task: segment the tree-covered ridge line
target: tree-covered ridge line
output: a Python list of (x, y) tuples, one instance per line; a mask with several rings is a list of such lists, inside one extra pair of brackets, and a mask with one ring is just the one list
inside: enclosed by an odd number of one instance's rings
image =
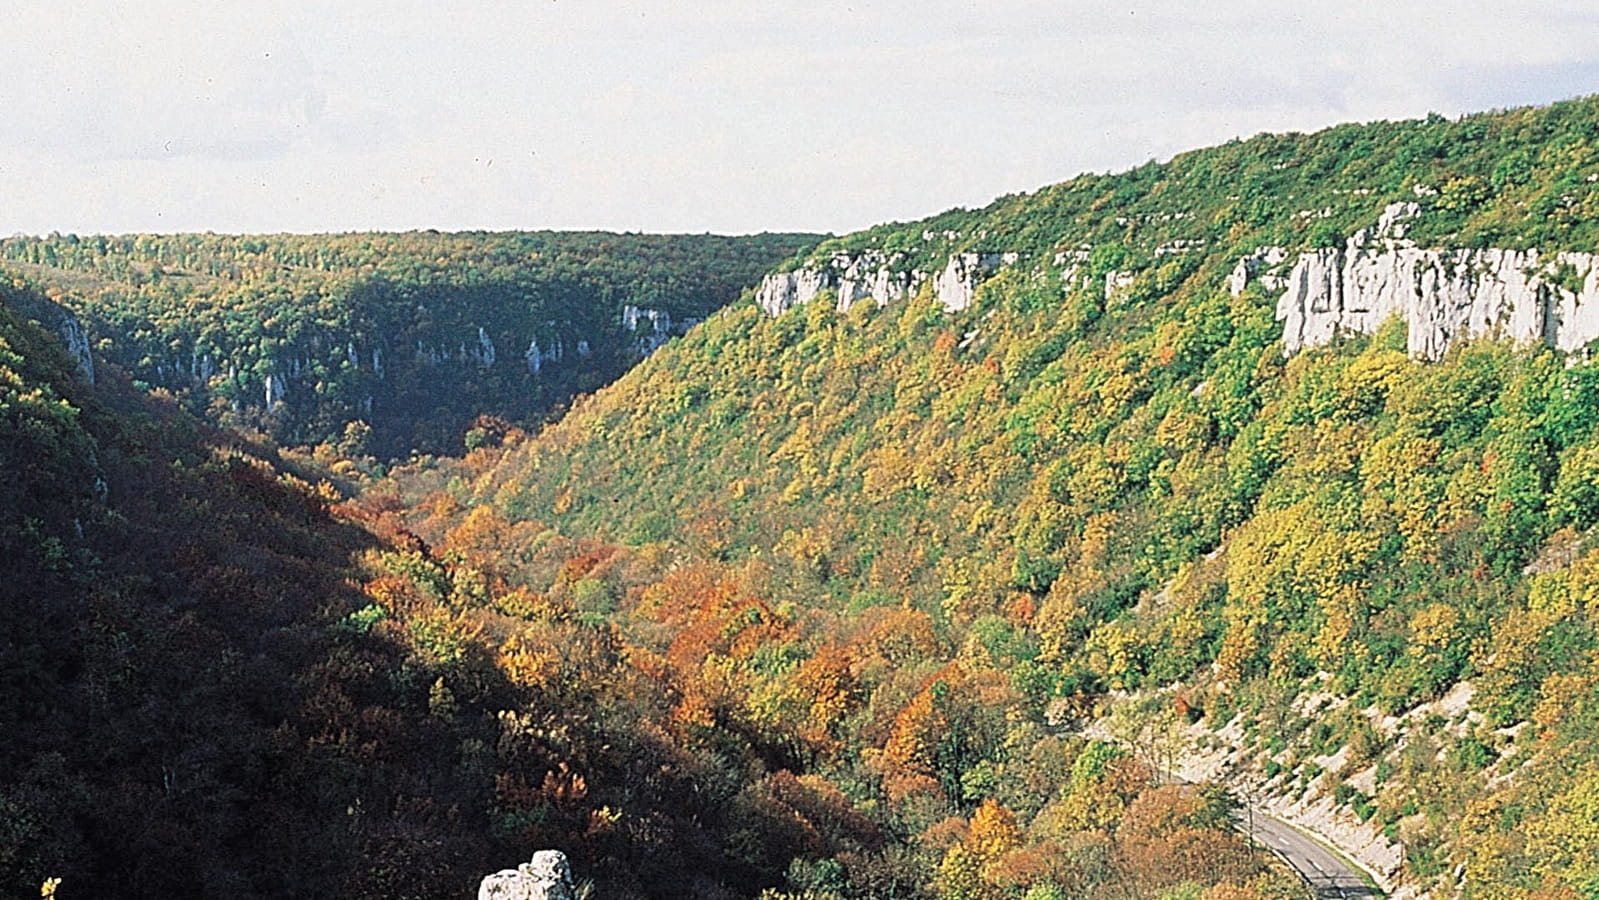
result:
[(415, 280), (418, 273), (486, 278), (496, 270), (530, 266), (569, 272), (596, 269), (624, 272), (637, 300), (682, 315), (705, 311), (678, 281), (690, 270), (712, 282), (695, 287), (709, 294), (730, 286), (716, 280), (722, 271), (701, 271), (707, 258), (749, 268), (748, 255), (765, 255), (772, 250), (750, 250), (761, 245), (804, 247), (820, 236), (805, 234), (765, 234), (749, 236), (643, 234), (588, 231), (473, 232), (412, 231), (307, 235), (297, 234), (259, 235), (171, 234), (17, 236), (0, 239), (0, 258), (85, 274), (109, 282), (152, 280), (164, 277), (207, 277), (230, 281), (278, 281), (309, 272), (377, 275), (393, 280)]
[[(1293, 898), (1292, 878), (1254, 858), (1227, 826), (1223, 793), (1155, 785), (1143, 764), (1109, 744), (1046, 736), (1030, 723), (1009, 726), (1016, 695), (974, 659), (956, 667), (933, 661), (937, 640), (927, 617), (911, 611), (829, 636), (766, 600), (762, 576), (649, 548), (631, 550), (462, 509), (440, 487), (485, 471), (527, 435), (505, 429), (445, 473), (423, 468), (343, 503), (309, 464), (204, 427), (170, 404), (139, 391), (113, 365), (91, 386), (31, 318), (47, 317), (47, 299), (0, 289), (0, 461), (12, 476), (0, 489), (0, 682), (9, 688), (0, 716), (9, 738), (0, 749), (0, 882), (8, 896), (143, 897), (224, 888), (233, 896), (390, 898), (467, 895), (481, 874), (532, 846), (561, 845), (604, 897), (757, 897), (785, 885), (832, 897), (842, 890), (908, 897), (973, 890), (995, 876), (1017, 886), (1049, 878), (1097, 896), (1219, 885), (1216, 900), (1233, 884)], [(961, 800), (968, 816), (945, 820), (928, 791), (948, 791), (946, 759), (965, 759), (980, 737), (1009, 727), (1020, 766), (1046, 765), (1008, 805)], [(849, 772), (843, 715), (899, 734), (882, 766), (899, 780), (888, 795)], [(1093, 830), (1059, 853), (1022, 833), (1038, 809), (1053, 810), (1038, 834), (1052, 841), (1083, 822)], [(872, 796), (893, 805), (892, 816), (867, 815)], [(866, 691), (882, 689), (889, 700), (864, 710)]]
[[(15, 317), (0, 319), (0, 421), (16, 450), (0, 522), (13, 578), (0, 579), (18, 654), (0, 663), (14, 696), (59, 698), (89, 713), (52, 719), (49, 703), (0, 707), (27, 743), (0, 749), (0, 802), (19, 826), (0, 835), (0, 877), (21, 894), (48, 878), (145, 897), (220, 878), (243, 895), (298, 896), (336, 884), (342, 896), (445, 895), (532, 847), (561, 846), (606, 896), (865, 898), (1244, 900), (1296, 897), (1296, 885), (1231, 834), (1224, 792), (1159, 784), (1167, 735), (1193, 725), (1280, 799), (1325, 798), (1403, 848), (1403, 883), (1464, 898), (1583, 898), (1599, 884), (1599, 746), (1599, 364), (1543, 348), (1484, 340), (1453, 345), (1433, 364), (1410, 355), (1403, 321), (1287, 356), (1268, 286), (1226, 277), (1257, 246), (1302, 248), (1315, 219), (1342, 241), (1388, 206), (1351, 186), (1394, 171), (1397, 197), (1449, 194), (1439, 166), (1491, 172), (1529, 136), (1580, 150), (1598, 109), (1587, 100), (1500, 114), (1259, 139), (997, 202), (972, 231), (962, 213), (837, 239), (836, 248), (898, 234), (948, 258), (1009, 227), (1034, 261), (1082, 251), (1074, 279), (1019, 265), (999, 270), (959, 309), (922, 290), (889, 305), (812, 303), (774, 317), (734, 304), (537, 432), (480, 420), (463, 460), (417, 459), (346, 503), (309, 461), (214, 435), (195, 444), (181, 412), (122, 389), (127, 421), (98, 406), (65, 357)], [(1155, 176), (1206, 158), (1260, 162), (1250, 177), (1375, 205), (1345, 221), (1262, 195), (1263, 223), (1169, 253), (1191, 223), (1150, 198), (1182, 193), (1222, 210), (1225, 172), (1176, 183)], [(1516, 211), (1542, 186), (1583, 175), (1540, 145), (1522, 182), (1507, 175), (1472, 209), (1431, 208), (1429, 245), (1467, 246), (1482, 216), (1544, 228)], [(1270, 147), (1332, 144), (1332, 133), (1371, 152), (1324, 160), (1316, 178)], [(1072, 216), (1048, 216), (1050, 197), (1122, 180), (1130, 189)], [(1422, 134), (1436, 151), (1393, 159)]]
[[(1228, 285), (1239, 258), (1262, 246), (1314, 247), (1319, 226), (1341, 244), (1399, 198), (1425, 208), (1408, 235), (1420, 245), (1593, 249), (1591, 215), (1537, 209), (1550, 190), (1587, 196), (1599, 103), (1585, 100), (1457, 120), (1344, 127), (1316, 135), (1259, 138), (1116, 176), (1094, 176), (988, 208), (836, 238), (815, 252), (895, 250), (892, 239), (949, 249), (1030, 250), (1040, 255), (1098, 240), (1069, 284), (1021, 265), (998, 270), (966, 309), (950, 310), (928, 290), (888, 305), (815, 303), (768, 318), (751, 304), (704, 323), (451, 495), (468, 509), (643, 545), (661, 542), (732, 566), (760, 566), (774, 602), (836, 630), (898, 607), (928, 615), (946, 658), (986, 657), (1020, 695), (1034, 722), (1054, 703), (1089, 709), (1112, 691), (1181, 686), (1186, 704), (1218, 729), (1237, 718), (1253, 761), (1283, 790), (1325, 791), (1407, 847), (1406, 879), (1471, 896), (1533, 896), (1540, 888), (1582, 890), (1592, 877), (1593, 836), (1573, 827), (1593, 788), (1591, 738), (1599, 669), (1587, 574), (1595, 549), (1595, 367), (1580, 356), (1486, 340), (1451, 347), (1435, 364), (1411, 358), (1403, 321), (1285, 358), (1274, 292), (1256, 280)], [(1236, 214), (1241, 203), (1203, 192), (1220, 179), (1209, 165), (1257, 161), (1240, 176), (1317, 203), (1346, 198), (1326, 217), (1263, 202), (1262, 221), (1193, 219), (1223, 235), (1185, 253), (1154, 250), (1193, 233), (1168, 200)], [(1474, 687), (1466, 714), (1401, 734), (1372, 723), (1439, 698), (1463, 681)], [(1297, 694), (1328, 691), (1342, 702), (1318, 716), (1291, 714)], [(1455, 197), (1475, 177), (1493, 188), (1467, 208), (1417, 198)], [(981, 751), (940, 771), (950, 785), (983, 768)], [(882, 732), (859, 731), (842, 744), (883, 753)]]
[(1157, 248), (1190, 247), (1237, 258), (1265, 245), (1304, 249), (1341, 245), (1347, 236), (1370, 225), (1389, 203), (1420, 200), (1426, 213), (1411, 236), (1424, 246), (1534, 248), (1591, 251), (1599, 240), (1599, 132), (1599, 96), (1450, 119), (1435, 115), (1408, 121), (1340, 125), (1313, 133), (1265, 134), (1179, 154), (1165, 163), (1152, 162), (1124, 172), (1084, 175), (1036, 191), (1005, 196), (978, 210), (954, 209), (918, 222), (885, 224), (821, 242), (811, 259), (874, 250), (901, 257), (905, 266), (935, 272), (956, 252), (1015, 252), (1040, 263), (1054, 259), (1057, 253), (1106, 247), (1125, 254), (1138, 269), (1155, 262)]
[[(98, 352), (218, 422), (259, 429), (290, 443), (341, 443), (385, 457), (453, 447), (470, 420), (481, 413), (537, 422), (579, 392), (602, 385), (683, 326), (732, 301), (770, 265), (816, 242), (816, 235), (641, 235), (592, 232), (414, 233), (303, 236), (148, 235), (0, 239), (0, 261), (51, 291), (84, 319)], [(654, 316), (628, 315), (628, 308), (658, 311)]]

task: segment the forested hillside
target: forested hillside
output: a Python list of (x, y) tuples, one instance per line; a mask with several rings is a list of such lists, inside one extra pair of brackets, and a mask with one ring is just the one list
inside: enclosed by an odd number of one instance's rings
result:
[[(466, 516), (439, 493), (415, 501), (439, 473), (422, 471), (346, 504), (317, 469), (196, 421), (166, 398), (146, 396), (115, 366), (100, 365), (93, 385), (49, 329), (66, 313), (41, 295), (10, 287), (0, 296), (0, 463), (10, 475), (0, 497), (0, 678), (9, 701), (0, 707), (0, 888), (6, 895), (87, 898), (168, 896), (422, 898), (469, 896), (479, 876), (546, 846), (562, 847), (600, 894), (615, 897), (752, 897), (786, 880), (823, 889), (853, 883), (876, 896), (922, 896), (930, 851), (908, 848), (857, 807), (866, 787), (813, 772), (838, 752), (831, 719), (857, 694), (850, 656), (824, 656), (759, 718), (725, 718), (726, 695), (697, 676), (707, 648), (779, 664), (811, 639), (726, 570), (665, 551), (569, 539), (529, 523), (513, 527), (485, 509)], [(1266, 871), (1226, 825), (1227, 800), (1220, 792), (1157, 787), (1146, 766), (1112, 745), (1040, 734), (1037, 798), (1063, 777), (1101, 819), (1130, 816), (1126, 830), (1083, 847), (1081, 883), (1165, 885), (1220, 878), (1292, 887), (1284, 874)], [(940, 666), (931, 622), (909, 613), (876, 629), (878, 668), (911, 655)], [(952, 821), (940, 839), (997, 853), (1018, 843), (1013, 812), (985, 805), (971, 839)], [(997, 681), (977, 693), (962, 688), (961, 712), (1000, 729), (1009, 692)], [(452, 469), (480, 471), (526, 437), (519, 429), (491, 430), (485, 444)], [(883, 726), (907, 730), (908, 754), (935, 723), (882, 707)], [(939, 811), (922, 803), (906, 814), (930, 823)]]
[(0, 264), (42, 285), (83, 320), (94, 353), (127, 369), (140, 382), (169, 391), (184, 407), (217, 423), (263, 431), (284, 444), (330, 444), (349, 454), (401, 459), (412, 451), (457, 452), (464, 427), (479, 414), (535, 423), (558, 410), (575, 394), (606, 384), (669, 337), (733, 300), (767, 268), (816, 243), (812, 235), (670, 236), (569, 232), (439, 234), (421, 233), (299, 236), (147, 235), (0, 239)]
[[(123, 334), (192, 334), (211, 290), (186, 289), (140, 307), (92, 265), (28, 258), (104, 341), (97, 385), (25, 318), (74, 336), (41, 295), (11, 291), (0, 327), (0, 462), (20, 475), (0, 488), (11, 694), (6, 732), (24, 735), (0, 762), (0, 880), (16, 894), (63, 876), (59, 897), (222, 892), (245, 896), (467, 896), (477, 876), (553, 846), (605, 897), (1259, 900), (1308, 896), (1303, 884), (1229, 825), (1238, 804), (1312, 807), (1391, 889), (1470, 898), (1582, 898), (1599, 892), (1599, 369), (1588, 349), (1599, 333), (1599, 99), (1539, 108), (1259, 137), (819, 244), (794, 238), (741, 298), (543, 427), (479, 419), (462, 458), (414, 458), (346, 498), (335, 489), (337, 433), (281, 426), (322, 453), (283, 455), (197, 423), (180, 408), (202, 394), (142, 396), (115, 365)], [(477, 270), (376, 253), (360, 276), (261, 275), (339, 298), (392, 285), (505, 284)], [(431, 239), (276, 239), (259, 257)], [(305, 322), (318, 304), (240, 305)], [(10, 256), (73, 245), (64, 238), (5, 244)], [(218, 421), (254, 421), (219, 392)], [(1165, 775), (1215, 759), (1198, 785)], [(184, 240), (244, 252), (254, 238)], [(441, 408), (457, 430), (482, 409)], [(414, 343), (422, 318), (385, 325)]]
[[(1220, 728), (1236, 716), (1276, 791), (1323, 791), (1399, 845), (1406, 880), (1486, 896), (1593, 887), (1596, 841), (1588, 822), (1595, 786), (1594, 540), (1599, 379), (1583, 352), (1494, 339), (1500, 324), (1463, 325), (1435, 363), (1409, 355), (1403, 310), (1370, 333), (1341, 328), (1327, 345), (1285, 354), (1280, 317), (1306, 258), (1331, 246), (1347, 257), (1533, 249), (1550, 265), (1525, 275), (1529, 300), (1585, 312), (1587, 270), (1555, 271), (1556, 251), (1594, 251), (1590, 198), (1599, 174), (1599, 102), (1587, 100), (1491, 115), (1337, 128), (1313, 135), (1264, 136), (1110, 176), (1089, 176), (979, 209), (828, 241), (787, 282), (820, 285), (808, 299), (779, 283), (773, 317), (750, 304), (707, 323), (451, 494), (464, 508), (627, 542), (677, 547), (744, 577), (804, 638), (779, 661), (711, 654), (692, 678), (719, 685), (712, 721), (757, 715), (819, 659), (861, 651), (851, 639), (885, 618), (916, 616), (932, 643), (882, 670), (855, 665), (856, 691), (832, 716), (833, 768), (863, 780), (866, 807), (893, 815), (914, 772), (932, 809), (960, 817), (990, 801), (1015, 814), (1026, 844), (1053, 846), (1039, 807), (1013, 802), (1033, 741), (1005, 739), (1055, 708), (1090, 709), (1110, 691), (1177, 686), (1183, 709)], [(913, 719), (935, 691), (949, 704), (988, 679), (1016, 699), (1005, 728), (946, 719), (930, 732), (968, 743), (907, 758), (880, 709)], [(953, 303), (933, 272), (961, 252), (981, 258), (969, 305)], [(1471, 703), (1451, 717), (1390, 719), (1465, 683)], [(902, 840), (929, 842), (931, 822), (893, 822)], [(858, 294), (868, 276), (907, 291)], [(1007, 882), (985, 868), (986, 893), (1005, 895)]]
[[(504, 597), (510, 615), (487, 608), (488, 583), (397, 524), (382, 495), (360, 508), (345, 506), (318, 472), (195, 420), (164, 398), (149, 398), (114, 367), (102, 366), (92, 386), (46, 328), (62, 312), (41, 295), (7, 287), (0, 295), (0, 555), (0, 681), (7, 699), (0, 712), (0, 894), (88, 898), (168, 896), (422, 898), (469, 896), (479, 878), (546, 843), (565, 847), (609, 896), (753, 896), (813, 837), (786, 819), (787, 802), (825, 815), (828, 842), (878, 843), (874, 829), (823, 789), (798, 782), (746, 783), (747, 771), (662, 729), (664, 690), (607, 628), (557, 615), (562, 595)], [(555, 540), (543, 552), (563, 584), (597, 559), (593, 547)], [(633, 578), (660, 576), (660, 561), (638, 560)]]

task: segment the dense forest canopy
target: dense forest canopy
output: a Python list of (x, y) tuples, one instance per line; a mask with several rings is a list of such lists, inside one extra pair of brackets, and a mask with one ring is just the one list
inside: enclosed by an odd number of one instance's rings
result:
[[(24, 240), (0, 243), (0, 254), (45, 289), (9, 289), (0, 323), (0, 463), (19, 476), (0, 488), (6, 616), (6, 731), (24, 736), (0, 752), (0, 880), (14, 894), (61, 876), (60, 897), (171, 894), (199, 882), (241, 896), (463, 896), (483, 873), (556, 846), (604, 897), (1281, 899), (1309, 894), (1300, 880), (1229, 827), (1238, 803), (1318, 808), (1392, 863), (1377, 873), (1402, 890), (1477, 898), (1582, 898), (1599, 890), (1599, 363), (1576, 351), (1459, 333), (1435, 362), (1408, 353), (1405, 319), (1287, 353), (1278, 308), (1296, 255), (1349, 247), (1406, 203), (1404, 253), (1482, 249), (1596, 252), (1599, 99), (1536, 108), (1260, 137), (829, 241), (770, 235), (747, 245), (617, 236), (385, 236)], [(143, 395), (151, 369), (203, 345), (226, 357), (318, 366), (384, 335), (516, 327), (481, 324), (509, 284), (536, 297), (579, 297), (567, 322), (619, 325), (623, 305), (705, 320), (546, 425), (479, 419), (460, 458), (423, 457), (351, 480), (335, 432), (304, 419), (283, 433), (321, 450), (285, 451), (201, 424), (194, 410), (231, 423), (226, 384)], [(766, 269), (813, 272), (843, 257), (931, 275), (958, 253), (1013, 258), (980, 272), (969, 306), (942, 303), (930, 277), (895, 302), (840, 302), (838, 282), (775, 316), (742, 292)], [(92, 386), (50, 338), (54, 297), (89, 320), (105, 365)], [(730, 273), (693, 308), (639, 292), (697, 267)], [(1588, 273), (1547, 270), (1529, 292), (1580, 298)], [(1167, 773), (1208, 755), (1214, 780), (1176, 784)], [(435, 423), (460, 429), (483, 409), (444, 407)], [(1238, 269), (1268, 247), (1281, 271)]]
[[(662, 542), (761, 576), (764, 594), (818, 630), (814, 648), (890, 609), (917, 609), (961, 662), (975, 657), (1005, 677), (1032, 722), (1061, 700), (1087, 706), (1110, 691), (1174, 687), (1218, 729), (1238, 713), (1281, 790), (1322, 789), (1405, 848), (1411, 877), (1482, 886), (1587, 884), (1593, 870), (1546, 837), (1511, 848), (1506, 834), (1555, 834), (1561, 826), (1531, 811), (1583, 803), (1597, 661), (1586, 577), (1592, 540), (1597, 375), (1584, 356), (1498, 342), (1460, 343), (1436, 364), (1407, 357), (1403, 322), (1284, 359), (1275, 293), (1253, 279), (1235, 294), (1227, 280), (1240, 258), (1263, 246), (1339, 246), (1401, 200), (1421, 207), (1408, 235), (1419, 247), (1477, 245), (1594, 251), (1592, 216), (1581, 212), (1599, 171), (1599, 102), (1586, 100), (1500, 114), (1337, 128), (1312, 135), (1264, 136), (1112, 176), (1089, 176), (986, 207), (825, 241), (811, 259), (876, 250), (929, 272), (948, 251), (1020, 252), (1023, 260), (983, 282), (972, 308), (950, 312), (926, 290), (900, 304), (857, 303), (841, 314), (822, 297), (772, 319), (748, 304), (701, 327), (451, 494), (465, 508), (631, 543)], [(1438, 700), (1464, 682), (1475, 693), (1456, 719), (1406, 732), (1386, 718)], [(961, 777), (1005, 766), (1010, 750), (1000, 740), (942, 772), (953, 811)], [(1516, 810), (1490, 829), (1462, 830), (1461, 817), (1508, 805)], [(1327, 690), (1337, 711), (1307, 716), (1294, 697)], [(884, 752), (883, 733), (864, 728), (840, 743)], [(1344, 746), (1338, 772), (1319, 771)]]
[(825, 241), (817, 251), (878, 249), (909, 254), (912, 262), (934, 265), (952, 250), (1008, 250), (1039, 256), (1086, 247), (1100, 251), (1100, 260), (1113, 266), (1122, 261), (1107, 258), (1126, 253), (1139, 263), (1150, 263), (1156, 249), (1182, 240), (1211, 252), (1240, 255), (1266, 245), (1301, 247), (1341, 245), (1347, 236), (1374, 223), (1385, 206), (1396, 201), (1421, 201), (1428, 211), (1410, 235), (1424, 245), (1592, 250), (1599, 242), (1599, 179), (1592, 178), (1599, 162), (1599, 101), (1590, 97), (1553, 104), (1449, 119), (1437, 115), (1415, 120), (1342, 125), (1313, 133), (1268, 134), (1180, 154), (1165, 163), (1152, 162), (1125, 172), (1082, 176), (1031, 193), (1007, 195), (978, 210), (954, 209), (920, 222), (885, 224)]
[(458, 449), (461, 431), (480, 414), (534, 423), (559, 410), (574, 394), (606, 384), (665, 338), (732, 301), (768, 267), (813, 245), (818, 236), (775, 234), (740, 237), (563, 232), (231, 236), (207, 235), (54, 236), (0, 240), (0, 261), (40, 285), (83, 318), (96, 353), (121, 365), (146, 384), (167, 389), (195, 413), (230, 426), (258, 429), (287, 444), (336, 443), (383, 459)]

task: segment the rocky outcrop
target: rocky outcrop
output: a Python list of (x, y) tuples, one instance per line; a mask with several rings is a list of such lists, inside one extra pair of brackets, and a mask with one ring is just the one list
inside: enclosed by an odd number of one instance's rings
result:
[(1243, 293), (1249, 281), (1258, 278), (1265, 289), (1269, 291), (1281, 291), (1286, 284), (1286, 277), (1276, 270), (1287, 258), (1287, 249), (1280, 247), (1272, 246), (1258, 249), (1253, 253), (1240, 259), (1228, 277), (1228, 285), (1231, 296), (1237, 297)]
[(791, 308), (809, 303), (825, 288), (831, 286), (832, 272), (828, 270), (805, 267), (787, 272), (768, 274), (757, 289), (756, 300), (759, 307), (769, 315), (775, 317)]
[(1015, 253), (963, 253), (953, 255), (934, 283), (935, 296), (947, 311), (954, 312), (969, 308), (974, 303), (977, 286), (1000, 268), (1015, 264), (1020, 257)]
[(1129, 287), (1134, 283), (1136, 276), (1134, 272), (1111, 270), (1105, 274), (1103, 296), (1108, 303), (1117, 293)]
[(265, 377), (264, 394), (264, 406), (269, 411), (274, 410), (282, 404), (286, 398), (288, 390), (286, 379), (276, 373), (270, 373)]
[(478, 330), (478, 337), (479, 345), (477, 357), (483, 367), (492, 367), (496, 361), (497, 357), (495, 346), (484, 328), (480, 326)]
[[(1576, 252), (1542, 253), (1536, 249), (1422, 249), (1404, 237), (1406, 220), (1420, 213), (1415, 203), (1390, 204), (1375, 227), (1352, 234), (1343, 247), (1301, 252), (1287, 275), (1275, 314), (1284, 324), (1283, 342), (1286, 355), (1329, 343), (1339, 335), (1370, 334), (1391, 317), (1399, 316), (1407, 326), (1409, 354), (1423, 360), (1438, 360), (1456, 341), (1493, 336), (1524, 343), (1541, 343), (1566, 351), (1579, 350), (1599, 336), (1599, 255)], [(1240, 261), (1228, 283), (1236, 295), (1256, 273), (1271, 266), (1279, 248), (1266, 248)]]
[(837, 310), (846, 313), (857, 301), (872, 299), (880, 306), (902, 299), (914, 293), (926, 277), (917, 272), (894, 271), (882, 254), (873, 252), (851, 260), (840, 275), (837, 291)]
[(639, 331), (641, 323), (647, 323), (648, 330), (653, 333), (666, 333), (670, 331), (672, 323), (671, 315), (665, 310), (637, 306), (629, 304), (623, 307), (622, 316), (623, 329), (629, 333)]
[[(631, 305), (625, 305), (622, 314), (623, 331), (633, 336), (633, 350), (641, 356), (647, 356), (666, 344), (672, 336), (684, 334), (700, 320), (691, 318), (675, 323), (669, 312), (665, 310)], [(578, 354), (585, 356), (589, 354), (587, 341), (579, 341)]]
[(26, 317), (34, 320), (44, 329), (59, 338), (63, 347), (74, 362), (80, 376), (90, 384), (96, 383), (95, 365), (88, 333), (83, 324), (70, 310), (46, 298), (28, 293), (19, 293), (9, 301)]
[(96, 378), (93, 358), (87, 333), (82, 324), (76, 317), (66, 313), (58, 324), (57, 330), (68, 353), (74, 360), (81, 375), (90, 384), (95, 383)]
[(542, 850), (535, 853), (530, 862), (522, 864), (513, 870), (503, 870), (484, 878), (479, 887), (478, 900), (575, 900), (577, 895), (566, 854), (555, 850)]
[(838, 253), (821, 262), (787, 272), (773, 273), (766, 277), (756, 291), (756, 302), (768, 315), (776, 316), (791, 308), (809, 303), (825, 290), (832, 289), (836, 295), (836, 308), (841, 312), (848, 311), (854, 304), (868, 299), (884, 306), (915, 294), (930, 281), (935, 296), (947, 311), (954, 312), (969, 308), (974, 302), (978, 286), (999, 269), (1017, 262), (1020, 256), (1015, 253), (983, 253), (967, 252), (952, 254), (938, 273), (905, 268), (902, 254), (888, 256), (879, 251), (867, 251), (857, 255)]

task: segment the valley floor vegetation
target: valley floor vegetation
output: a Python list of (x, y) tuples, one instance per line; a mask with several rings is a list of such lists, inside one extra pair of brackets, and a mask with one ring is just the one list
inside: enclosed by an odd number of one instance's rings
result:
[(1147, 735), (1194, 723), (1237, 736), (1241, 763), (1279, 795), (1321, 792), (1402, 849), (1401, 884), (1447, 897), (1574, 900), (1599, 893), (1599, 369), (1587, 356), (1488, 339), (1458, 342), (1435, 363), (1407, 356), (1403, 322), (1286, 356), (1272, 292), (1257, 279), (1232, 291), (1229, 270), (1260, 246), (1328, 247), (1402, 199), (1422, 207), (1412, 237), (1429, 245), (1592, 249), (1599, 100), (1534, 109), (1256, 138), (933, 218), (832, 239), (783, 265), (873, 250), (929, 272), (951, 252), (1016, 251), (1019, 261), (983, 282), (970, 309), (947, 310), (928, 288), (897, 303), (836, 307), (829, 293), (772, 317), (745, 296), (548, 423), (489, 415), (466, 421), (461, 454), (379, 458), (327, 432), (298, 442), (216, 429), (173, 394), (148, 394), (115, 364), (91, 387), (24, 312), (48, 299), (24, 285), (8, 292), (0, 326), (0, 524), (4, 642), (0, 769), (0, 886), (22, 896), (57, 876), (59, 896), (151, 896), (194, 889), (247, 896), (466, 896), (480, 876), (538, 848), (560, 847), (601, 897), (1249, 900), (1306, 896), (1303, 884), (1231, 828), (1235, 800), (1218, 784), (1171, 784)]

